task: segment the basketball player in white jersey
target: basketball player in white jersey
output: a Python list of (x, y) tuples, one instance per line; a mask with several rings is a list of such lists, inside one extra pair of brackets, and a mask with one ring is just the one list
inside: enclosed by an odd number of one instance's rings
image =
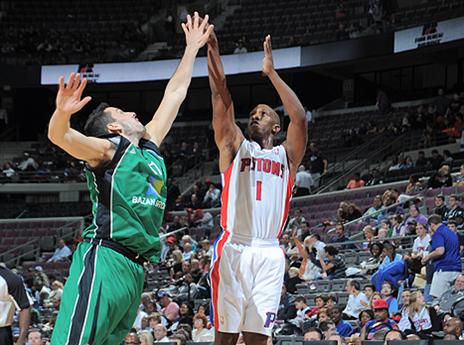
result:
[(263, 72), (271, 81), (278, 93), (291, 121), (288, 128), (287, 137), (282, 145), (273, 146), (274, 136), (281, 130), (279, 117), (271, 107), (261, 104), (251, 110), (248, 126), (250, 140), (245, 139), (244, 135), (235, 123), (234, 106), (226, 84), (226, 80), (220, 57), (217, 39), (213, 32), (208, 43), (208, 66), (213, 108), (213, 125), (215, 140), (220, 152), (219, 162), (223, 184), (221, 218), (222, 234), (216, 243), (211, 273), (212, 297), (212, 317), (216, 333), (215, 345), (235, 345), (241, 331), (247, 345), (265, 345), (272, 331), (278, 308), (285, 267), (285, 255), (279, 247), (278, 240), (287, 218), (295, 175), (304, 155), (307, 142), (307, 124), (303, 107), (295, 94), (274, 70), (270, 36), (265, 37), (264, 46)]

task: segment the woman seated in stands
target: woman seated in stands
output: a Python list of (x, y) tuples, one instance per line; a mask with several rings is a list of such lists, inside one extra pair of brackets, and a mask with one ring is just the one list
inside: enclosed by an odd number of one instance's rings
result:
[(360, 266), (361, 266), (362, 269), (364, 274), (371, 274), (378, 269), (379, 266), (381, 262), (381, 255), (383, 250), (383, 246), (382, 243), (376, 242), (370, 244), (369, 249), (370, 252), (372, 256), (365, 261), (361, 262)]
[(370, 225), (366, 225), (363, 229), (363, 233), (365, 241), (363, 242), (362, 243), (362, 249), (366, 250), (370, 249), (371, 244), (374, 240), (375, 235), (375, 231), (373, 227)]
[(197, 314), (198, 315), (195, 315), (193, 319), (194, 323), (194, 328), (192, 331), (192, 341), (195, 342), (209, 342), (214, 341), (214, 331), (210, 330), (207, 329), (208, 320), (207, 320), (206, 316), (201, 315)]
[(420, 338), (425, 339), (429, 338), (432, 332), (439, 331), (440, 329), (440, 321), (434, 308), (432, 307), (427, 308), (425, 304), (425, 300), (423, 295), (421, 291), (418, 290), (411, 293), (409, 306), (408, 313), (411, 329), (404, 330), (407, 334), (412, 333), (417, 334)]

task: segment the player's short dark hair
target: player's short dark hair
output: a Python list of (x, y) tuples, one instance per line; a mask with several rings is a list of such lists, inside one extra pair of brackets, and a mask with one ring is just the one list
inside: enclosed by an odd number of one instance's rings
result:
[(85, 124), (84, 129), (84, 134), (95, 137), (99, 137), (108, 134), (107, 127), (106, 129), (107, 124), (113, 122), (114, 120), (110, 112), (104, 110), (110, 106), (106, 103), (102, 102), (95, 108), (89, 116)]
[(300, 295), (301, 296), (297, 296), (295, 299), (295, 302), (302, 302), (306, 304), (306, 299), (305, 297)]
[(442, 218), (441, 216), (436, 214), (432, 214), (428, 219), (428, 224), (436, 224), (434, 225), (441, 224), (442, 222)]
[(318, 328), (316, 327), (311, 327), (307, 329), (304, 333), (317, 332), (320, 336), (320, 340), (323, 340), (324, 338), (323, 332)]

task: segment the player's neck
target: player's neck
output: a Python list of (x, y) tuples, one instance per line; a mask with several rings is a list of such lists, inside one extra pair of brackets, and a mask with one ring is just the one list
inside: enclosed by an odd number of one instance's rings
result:
[(133, 144), (133, 145), (138, 146), (141, 138), (140, 135), (136, 134), (121, 133), (121, 136), (123, 136)]
[(262, 149), (272, 149), (273, 147), (273, 140), (272, 136), (270, 136), (266, 138), (252, 138), (252, 140), (258, 143)]

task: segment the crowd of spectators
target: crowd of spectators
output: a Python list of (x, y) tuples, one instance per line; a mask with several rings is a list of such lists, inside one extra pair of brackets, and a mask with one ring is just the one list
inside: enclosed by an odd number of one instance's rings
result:
[[(344, 344), (359, 344), (362, 340), (405, 339), (463, 339), (464, 297), (464, 277), (461, 273), (461, 258), (464, 248), (464, 237), (459, 233), (464, 227), (464, 210), (457, 195), (436, 195), (434, 207), (428, 210), (423, 207), (421, 197), (410, 198), (394, 189), (387, 189), (383, 195), (375, 196), (371, 207), (363, 211), (353, 203), (342, 202), (336, 219), (324, 225), (324, 232), (309, 228), (302, 210), (295, 209), (281, 238), (281, 246), (287, 257), (287, 267), (274, 335), (299, 335), (308, 340), (332, 339)], [(184, 345), (187, 340), (200, 341), (214, 341), (214, 330), (208, 319), (210, 293), (207, 279), (213, 252), (211, 232), (201, 231), (205, 223), (195, 221), (195, 216), (213, 220), (213, 216), (193, 211), (184, 216), (168, 216), (161, 232), (168, 233), (179, 230), (164, 239), (160, 266), (148, 268), (148, 272), (163, 271), (164, 278), (155, 282), (155, 286), (142, 295), (136, 321), (124, 344), (151, 344), (155, 341), (174, 341)], [(31, 337), (49, 337), (59, 304), (63, 282), (45, 274), (39, 265), (26, 281), (34, 300), (34, 307)], [(361, 229), (364, 239), (350, 242), (346, 223), (364, 216)], [(322, 289), (320, 284), (320, 282), (343, 282), (343, 288)], [(361, 256), (365, 259), (357, 265), (349, 261), (350, 255)], [(65, 245), (59, 242), (53, 257), (59, 256)], [(328, 230), (335, 225), (333, 232)]]

